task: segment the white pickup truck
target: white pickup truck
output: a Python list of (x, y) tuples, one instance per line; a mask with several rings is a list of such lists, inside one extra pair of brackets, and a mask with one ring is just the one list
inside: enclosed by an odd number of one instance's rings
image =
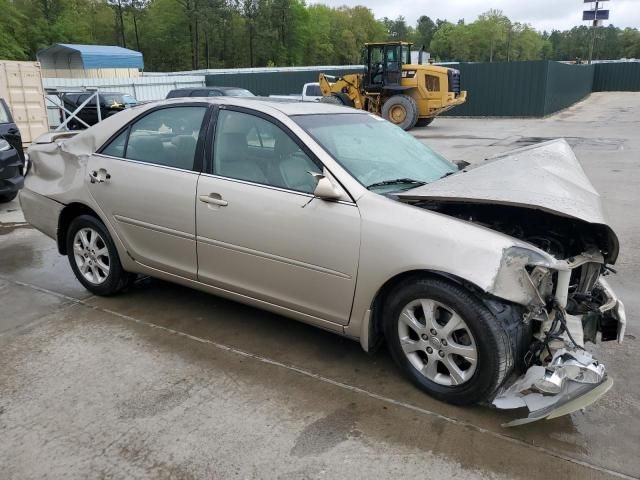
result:
[(318, 81), (304, 84), (301, 95), (296, 94), (286, 95), (269, 95), (269, 98), (294, 99), (304, 102), (315, 102), (319, 101), (322, 97), (322, 95)]

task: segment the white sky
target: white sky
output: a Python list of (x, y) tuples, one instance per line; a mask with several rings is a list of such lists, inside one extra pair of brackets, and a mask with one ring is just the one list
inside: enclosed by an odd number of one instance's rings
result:
[[(404, 16), (410, 25), (414, 25), (419, 16), (427, 15), (435, 21), (437, 18), (446, 19), (455, 23), (462, 18), (469, 22), (475, 20), (479, 14), (491, 8), (501, 9), (511, 20), (532, 24), (537, 30), (569, 29), (575, 26), (588, 23), (582, 21), (582, 7), (589, 7), (593, 4), (583, 4), (581, 0), (359, 0), (308, 0), (308, 3), (321, 3), (332, 6), (349, 5), (347, 6), (364, 5), (372, 9), (377, 18), (388, 17), (393, 19), (400, 15)], [(629, 27), (640, 28), (640, 0), (613, 0), (600, 3), (600, 8), (610, 9), (610, 21), (604, 25), (612, 24), (619, 27)]]

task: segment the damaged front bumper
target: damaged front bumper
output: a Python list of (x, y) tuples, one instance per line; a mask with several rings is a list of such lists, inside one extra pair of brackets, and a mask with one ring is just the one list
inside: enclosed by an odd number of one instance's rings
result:
[[(601, 303), (596, 310), (578, 314), (570, 314), (566, 313), (568, 280), (572, 269), (584, 265), (585, 258), (578, 258), (568, 263), (567, 273), (560, 272), (555, 297), (561, 301), (550, 314), (546, 314), (537, 338), (546, 340), (546, 350), (551, 358), (532, 365), (518, 378), (498, 391), (492, 402), (494, 406), (500, 409), (511, 409), (528, 408), (528, 416), (502, 424), (506, 427), (521, 425), (544, 419), (552, 419), (584, 408), (602, 397), (613, 386), (613, 381), (607, 375), (605, 366), (584, 349), (585, 341), (596, 342), (596, 336), (602, 341), (616, 340), (622, 344), (626, 327), (626, 316), (623, 303), (619, 300), (607, 282), (601, 277), (595, 282), (594, 291), (600, 292)], [(554, 336), (550, 342), (548, 332), (553, 329), (553, 316), (561, 316), (563, 324), (566, 328), (562, 335)]]

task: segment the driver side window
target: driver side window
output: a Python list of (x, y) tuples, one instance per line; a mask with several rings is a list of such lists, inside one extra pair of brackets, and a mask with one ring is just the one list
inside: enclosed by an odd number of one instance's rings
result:
[(214, 143), (214, 174), (225, 177), (308, 193), (313, 193), (317, 181), (310, 172), (318, 173), (322, 170), (298, 145), (286, 132), (272, 122), (250, 114), (228, 110), (220, 110), (218, 118)]

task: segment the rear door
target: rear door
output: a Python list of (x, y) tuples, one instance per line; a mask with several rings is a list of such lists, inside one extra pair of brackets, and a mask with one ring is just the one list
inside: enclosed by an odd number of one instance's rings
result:
[(208, 114), (208, 106), (201, 104), (180, 104), (148, 111), (120, 132), (89, 160), (88, 171), (94, 181), (89, 183), (89, 189), (105, 217), (115, 230), (134, 260), (146, 266), (191, 279), (196, 279), (197, 265), (196, 259), (194, 203), (198, 178), (201, 168), (204, 137), (203, 133)]

